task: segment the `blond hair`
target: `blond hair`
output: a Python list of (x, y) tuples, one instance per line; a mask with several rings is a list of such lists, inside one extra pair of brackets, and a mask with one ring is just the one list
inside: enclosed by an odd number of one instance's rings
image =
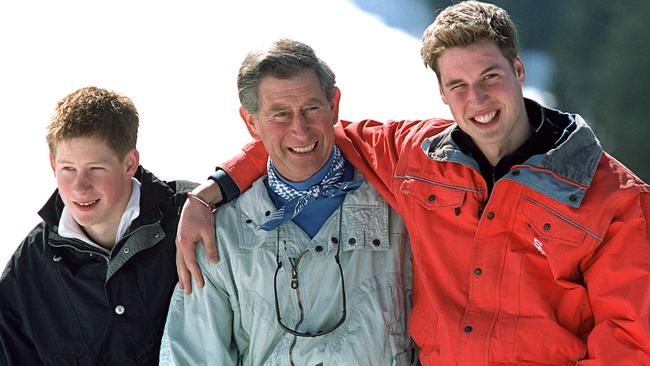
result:
[(437, 61), (444, 50), (448, 48), (468, 46), (478, 41), (485, 40), (493, 41), (498, 47), (503, 55), (514, 65), (514, 61), (518, 54), (518, 45), (516, 28), (508, 13), (504, 9), (492, 4), (475, 1), (464, 1), (448, 7), (441, 12), (423, 34), (423, 43), (421, 51), (421, 56), (426, 66), (430, 68), (440, 77)]

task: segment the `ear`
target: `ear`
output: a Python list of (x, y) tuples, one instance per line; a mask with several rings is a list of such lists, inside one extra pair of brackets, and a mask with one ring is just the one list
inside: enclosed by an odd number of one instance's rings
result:
[(239, 111), (240, 116), (244, 122), (250, 134), (254, 139), (259, 140), (261, 139), (257, 126), (258, 121), (254, 115), (250, 113), (242, 106), (240, 106)]
[(55, 160), (55, 156), (50, 152), (49, 156), (50, 164), (51, 167), (55, 177), (56, 177), (56, 169)]
[(525, 80), (525, 69), (523, 63), (519, 57), (518, 55), (514, 60), (513, 63), (515, 74), (520, 84), (524, 84)]
[(330, 107), (332, 111), (333, 117), (333, 124), (335, 124), (338, 122), (339, 106), (341, 95), (340, 89), (337, 87), (335, 87), (334, 93), (331, 100), (330, 101)]
[(125, 155), (124, 159), (125, 175), (130, 178), (134, 176), (136, 172), (139, 165), (139, 153), (137, 149), (133, 148)]

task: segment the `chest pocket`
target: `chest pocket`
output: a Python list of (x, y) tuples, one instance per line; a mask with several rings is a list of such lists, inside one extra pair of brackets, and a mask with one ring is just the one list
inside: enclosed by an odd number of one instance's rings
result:
[(580, 225), (543, 206), (542, 204), (524, 195), (519, 207), (519, 211), (524, 224), (535, 233), (536, 238), (557, 244), (573, 247), (579, 246), (584, 240), (587, 233)]
[(375, 251), (386, 251), (389, 247), (389, 224), (390, 216), (388, 204), (381, 200), (380, 204), (365, 206), (352, 205), (343, 207), (343, 222), (345, 223), (341, 228), (343, 251), (365, 249)]
[[(581, 275), (578, 269), (581, 261), (590, 249), (597, 241), (593, 234), (590, 235), (586, 229), (566, 216), (527, 196), (522, 196), (518, 209), (512, 239), (509, 245), (511, 251), (519, 252), (523, 254), (532, 254), (525, 259), (537, 263), (545, 258), (556, 281), (580, 282)], [(585, 245), (588, 240), (591, 244)]]
[(427, 210), (436, 210), (440, 209), (461, 207), (464, 202), (467, 191), (462, 188), (444, 186), (433, 182), (411, 178), (407, 178), (400, 184), (400, 192), (405, 195), (412, 197), (418, 204)]

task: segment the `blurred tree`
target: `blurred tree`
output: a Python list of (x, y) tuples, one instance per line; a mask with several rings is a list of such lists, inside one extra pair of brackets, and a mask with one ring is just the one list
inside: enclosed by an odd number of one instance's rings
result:
[(647, 65), (650, 60), (650, 23), (647, 18), (650, 13), (650, 1), (633, 1), (613, 2), (605, 0), (574, 0), (563, 3), (561, 7), (562, 16), (557, 28), (550, 50), (558, 66), (554, 89), (559, 105), (566, 110), (579, 112), (592, 122), (594, 129), (607, 151), (621, 161), (646, 181), (650, 181), (650, 156), (647, 144), (650, 140), (650, 124), (643, 122), (650, 112), (648, 101), (650, 97), (650, 70)]

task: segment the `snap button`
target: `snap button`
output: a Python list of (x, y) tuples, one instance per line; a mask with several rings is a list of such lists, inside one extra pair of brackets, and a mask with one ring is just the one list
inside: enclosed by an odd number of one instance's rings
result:
[(436, 196), (432, 194), (433, 195), (429, 195), (427, 198), (428, 201), (431, 202), (435, 201), (436, 197)]
[(472, 326), (468, 326), (470, 325), (464, 327), (464, 332), (467, 333), (471, 333), (473, 330)]
[(124, 254), (128, 254), (130, 250), (128, 247), (124, 247), (126, 248), (123, 248), (123, 252)]
[(354, 245), (356, 244), (356, 240), (355, 238), (351, 238), (348, 240), (348, 244), (350, 245)]
[(545, 231), (549, 231), (551, 227), (552, 226), (548, 223), (547, 223), (543, 225), (543, 230)]
[(121, 315), (124, 314), (125, 310), (124, 306), (120, 305), (117, 305), (114, 310), (117, 315)]
[(480, 276), (482, 273), (482, 272), (481, 268), (475, 268), (473, 271), (473, 272), (476, 276)]
[(332, 237), (331, 240), (332, 243), (337, 244), (338, 244), (339, 241), (337, 237)]
[(319, 245), (315, 246), (315, 251), (320, 253), (321, 252), (323, 251), (323, 246)]
[(489, 220), (493, 219), (495, 215), (494, 212), (490, 211), (489, 213), (488, 211), (487, 217)]
[(160, 235), (161, 234), (157, 232), (153, 234), (154, 239), (155, 238), (158, 238)]
[(52, 259), (54, 262), (58, 262), (61, 261), (62, 257), (57, 255), (54, 255)]
[(572, 194), (569, 196), (569, 200), (573, 202), (577, 201), (577, 196), (575, 194)]
[(373, 245), (377, 247), (377, 245), (378, 247), (381, 243), (379, 239), (374, 239), (372, 242)]

